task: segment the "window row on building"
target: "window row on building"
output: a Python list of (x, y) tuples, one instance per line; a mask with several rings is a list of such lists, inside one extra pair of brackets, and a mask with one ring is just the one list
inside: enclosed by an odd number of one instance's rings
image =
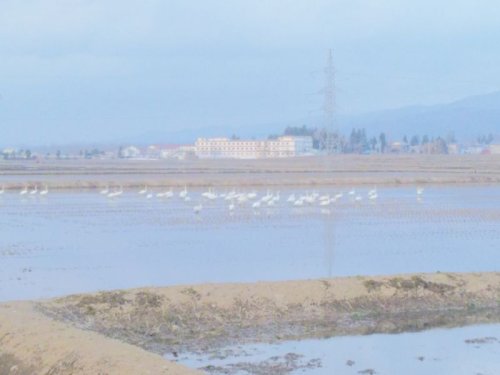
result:
[(292, 157), (311, 154), (312, 150), (312, 137), (300, 137), (284, 136), (276, 139), (264, 140), (235, 140), (227, 138), (198, 138), (195, 144), (196, 155), (200, 158), (229, 158), (248, 159)]

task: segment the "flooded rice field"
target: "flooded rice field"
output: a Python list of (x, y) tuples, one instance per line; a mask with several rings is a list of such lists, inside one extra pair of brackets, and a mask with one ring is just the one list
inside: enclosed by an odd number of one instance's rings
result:
[(180, 192), (160, 191), (139, 193), (133, 189), (110, 197), (96, 190), (49, 192), (40, 196), (41, 187), (35, 194), (6, 191), (0, 195), (0, 297), (1, 301), (50, 297), (72, 293), (121, 288), (214, 282), (249, 282), (261, 280), (290, 280), (352, 275), (369, 275), (443, 271), (454, 272), (495, 271), (500, 257), (500, 186), (464, 187), (429, 187), (418, 195), (414, 187), (380, 189), (370, 195), (367, 188), (341, 192), (334, 189), (299, 190), (231, 192), (225, 190)]
[(170, 354), (166, 357), (191, 367), (201, 369), (210, 374), (296, 374), (300, 373), (315, 374), (396, 374), (419, 375), (424, 374), (491, 375), (500, 373), (500, 364), (498, 360), (500, 353), (500, 325), (483, 325), (451, 329), (438, 329), (415, 333), (406, 333), (394, 335), (380, 334), (364, 336), (335, 337), (330, 339), (293, 341), (274, 344), (261, 344), (230, 347), (207, 353), (182, 353), (176, 357)]

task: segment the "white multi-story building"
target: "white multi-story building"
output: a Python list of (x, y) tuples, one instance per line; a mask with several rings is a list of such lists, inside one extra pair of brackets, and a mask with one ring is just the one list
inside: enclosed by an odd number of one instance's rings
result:
[(124, 158), (138, 158), (142, 156), (141, 150), (138, 147), (134, 146), (128, 146), (121, 149), (119, 157)]
[(488, 148), (491, 155), (492, 154), (500, 154), (500, 144), (490, 144)]
[(284, 136), (276, 139), (264, 140), (235, 140), (227, 138), (198, 138), (195, 144), (196, 155), (200, 158), (229, 158), (248, 159), (292, 157), (311, 154), (312, 150), (312, 137), (306, 137)]

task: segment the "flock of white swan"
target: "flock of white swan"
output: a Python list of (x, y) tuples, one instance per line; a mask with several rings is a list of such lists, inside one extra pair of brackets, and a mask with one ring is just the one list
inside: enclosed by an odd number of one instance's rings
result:
[[(43, 196), (48, 195), (49, 191), (48, 185), (44, 185), (41, 189), (38, 185), (34, 185), (31, 189), (28, 185), (24, 185), (24, 187), (18, 192), (20, 196), (27, 196), (25, 195), (34, 196), (39, 195)], [(3, 195), (6, 191), (5, 186), (1, 186), (0, 191), (0, 195)]]
[[(256, 191), (242, 191), (232, 190), (220, 193), (216, 193), (211, 187), (201, 194), (201, 199), (192, 207), (194, 214), (199, 214), (203, 209), (203, 201), (220, 201), (227, 202), (227, 207), (229, 211), (234, 211), (237, 207), (245, 205), (250, 207), (255, 210), (259, 210), (262, 207), (272, 207), (277, 206), (281, 201), (293, 207), (312, 206), (318, 206), (324, 208), (334, 204), (346, 196), (353, 202), (360, 202), (366, 199), (370, 201), (376, 201), (379, 196), (377, 188), (370, 189), (365, 197), (354, 189), (347, 192), (340, 192), (332, 194), (321, 194), (315, 191), (311, 191), (299, 193), (291, 193), (286, 197), (281, 197), (280, 191), (274, 192), (270, 190), (260, 194)], [(161, 191), (155, 191), (146, 186), (136, 193), (142, 196), (146, 199), (159, 199), (166, 200), (177, 197), (185, 202), (191, 202), (193, 200), (188, 191), (187, 187), (177, 193), (172, 189)], [(107, 186), (99, 192), (100, 194), (109, 198), (116, 198), (123, 195), (124, 191), (121, 186), (113, 189)], [(421, 187), (417, 187), (416, 191), (417, 197), (421, 197), (425, 190)]]
[[(327, 193), (321, 194), (316, 191), (310, 191), (299, 193), (294, 192), (285, 197), (281, 197), (280, 191), (274, 192), (270, 190), (260, 194), (256, 191), (242, 191), (232, 190), (221, 193), (216, 193), (214, 189), (210, 188), (207, 191), (203, 192), (197, 201), (192, 207), (193, 213), (198, 214), (203, 210), (203, 203), (206, 201), (220, 201), (227, 202), (227, 207), (229, 211), (234, 211), (237, 207), (245, 205), (250, 206), (253, 210), (258, 210), (262, 207), (272, 207), (277, 206), (281, 201), (292, 207), (313, 206), (318, 206), (322, 208), (327, 208), (347, 196), (351, 202), (360, 202), (366, 199), (373, 202), (377, 200), (379, 196), (377, 188), (370, 189), (366, 195), (360, 193), (353, 189), (346, 192), (339, 192), (331, 194)], [(177, 193), (171, 188), (167, 190), (157, 191), (145, 186), (135, 193), (147, 200), (154, 199), (160, 199), (165, 200), (177, 198), (185, 202), (192, 202), (193, 199), (188, 191), (187, 187)], [(31, 186), (26, 185), (17, 193), (21, 196), (45, 196), (49, 194), (49, 188), (46, 184), (41, 188), (37, 185)], [(110, 199), (116, 199), (124, 194), (124, 190), (122, 186), (112, 188), (108, 185), (98, 191), (100, 194)], [(417, 187), (416, 192), (417, 198), (421, 198), (425, 190), (421, 187)], [(0, 189), (0, 196), (6, 192), (4, 185)]]

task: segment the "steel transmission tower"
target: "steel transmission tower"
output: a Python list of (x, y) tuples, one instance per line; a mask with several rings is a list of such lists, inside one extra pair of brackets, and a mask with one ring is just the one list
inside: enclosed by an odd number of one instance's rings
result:
[[(324, 73), (325, 85), (322, 91), (324, 98), (323, 108), (325, 120), (325, 151), (327, 155), (338, 153), (340, 149), (339, 134), (336, 128), (335, 117), (336, 98), (335, 95), (335, 70), (333, 60), (333, 50), (329, 49)], [(336, 212), (331, 212), (325, 217), (324, 238), (325, 253), (327, 270), (327, 277), (332, 277), (334, 273), (333, 270), (335, 250), (336, 245), (335, 226)], [(331, 158), (325, 158), (325, 171), (327, 174), (330, 167)]]
[(338, 134), (335, 123), (335, 109), (336, 105), (335, 88), (335, 70), (333, 62), (333, 53), (332, 49), (329, 49), (328, 53), (326, 66), (324, 70), (325, 78), (325, 85), (322, 91), (324, 95), (324, 102), (323, 109), (325, 117), (326, 138), (325, 141), (325, 150), (328, 154), (339, 153), (339, 141)]

